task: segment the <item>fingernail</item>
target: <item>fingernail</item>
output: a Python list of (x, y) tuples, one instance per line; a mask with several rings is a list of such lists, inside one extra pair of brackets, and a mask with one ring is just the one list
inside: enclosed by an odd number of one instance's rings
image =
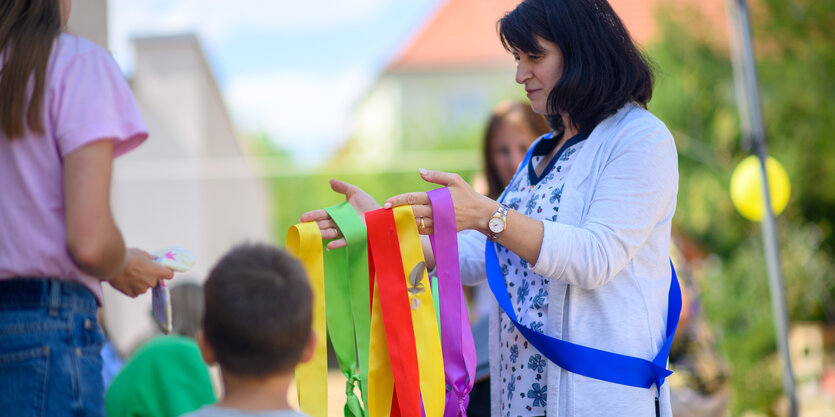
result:
[(386, 202), (383, 207), (386, 209), (390, 209), (392, 205), (391, 204), (390, 202)]
[(421, 175), (423, 175), (427, 174), (427, 170), (423, 168), (419, 168), (419, 171)]

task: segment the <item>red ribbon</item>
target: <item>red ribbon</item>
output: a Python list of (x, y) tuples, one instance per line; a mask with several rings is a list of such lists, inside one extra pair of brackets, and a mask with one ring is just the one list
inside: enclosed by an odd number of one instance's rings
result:
[(394, 381), (394, 399), (392, 403), (392, 416), (398, 415), (402, 417), (421, 417), (421, 407), (417, 353), (415, 347), (414, 332), (408, 295), (396, 227), (392, 210), (380, 209), (365, 213), (368, 237), (369, 266), (371, 287), (373, 290), (373, 279), (377, 280), (380, 302)]

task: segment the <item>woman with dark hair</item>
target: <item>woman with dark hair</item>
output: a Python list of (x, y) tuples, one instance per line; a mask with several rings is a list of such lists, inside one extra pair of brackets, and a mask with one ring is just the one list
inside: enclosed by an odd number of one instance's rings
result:
[[(462, 282), (471, 284), (484, 279), (486, 269), (494, 295), (511, 306), (491, 311), (490, 354), (493, 416), (671, 416), (668, 387), (656, 370), (666, 364), (665, 344), (670, 337), (666, 322), (676, 322), (674, 280), (669, 261), (670, 231), (678, 187), (677, 154), (672, 136), (663, 123), (646, 110), (653, 84), (651, 68), (606, 0), (525, 0), (498, 22), (501, 41), (517, 60), (516, 82), (524, 85), (533, 110), (547, 116), (553, 131), (537, 140), (506, 190), (496, 201), (476, 193), (458, 174), (421, 170), (423, 180), (448, 187), (453, 198), (459, 241)], [(422, 234), (432, 233), (432, 210), (425, 192), (393, 196), (383, 206), (412, 205)], [(335, 180), (331, 185), (361, 212), (376, 207), (374, 200), (355, 187)], [(570, 352), (604, 351), (604, 361), (599, 355), (563, 357), (542, 352), (542, 338), (553, 338), (549, 343), (581, 347)], [(342, 246), (338, 229), (322, 211), (306, 213), (301, 220), (318, 220), (324, 238), (338, 239), (329, 247)], [(616, 366), (625, 358), (643, 365), (631, 368)], [(434, 264), (428, 245), (424, 245), (429, 267)], [(644, 378), (644, 365), (651, 370), (652, 379)]]
[(518, 100), (510, 100), (501, 102), (495, 106), (488, 121), (483, 143), (483, 156), (484, 170), (488, 187), (486, 195), (492, 199), (497, 199), (510, 181), (528, 149), (533, 141), (550, 130), (544, 117), (534, 112), (528, 104)]
[(134, 297), (173, 275), (173, 271), (155, 264), (147, 252), (126, 246), (111, 213), (109, 199), (112, 158), (136, 147), (148, 137), (129, 87), (109, 53), (85, 39), (63, 32), (70, 13), (71, 0), (3, 0), (0, 4), (0, 192), (0, 409), (4, 415), (104, 416), (104, 396), (101, 350), (104, 337), (95, 316), (102, 299), (101, 281), (106, 281), (125, 294)]

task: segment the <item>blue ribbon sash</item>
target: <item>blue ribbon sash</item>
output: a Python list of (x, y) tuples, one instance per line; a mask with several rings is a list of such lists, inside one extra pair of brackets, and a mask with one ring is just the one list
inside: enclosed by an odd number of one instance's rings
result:
[[(485, 247), (485, 262), (489, 286), (501, 308), (528, 342), (555, 364), (568, 371), (591, 378), (634, 387), (649, 388), (655, 384), (659, 393), (665, 379), (673, 373), (666, 369), (670, 348), (679, 319), (682, 304), (681, 293), (674, 266), (670, 260), (671, 280), (668, 296), (666, 339), (661, 349), (652, 361), (579, 345), (565, 341), (536, 332), (519, 322), (511, 302), (495, 249), (495, 243), (488, 240)], [(531, 158), (533, 150), (540, 141), (556, 139), (553, 134), (545, 134), (531, 146), (511, 183), (515, 181), (528, 164)], [(503, 201), (507, 188), (498, 199)], [(656, 395), (656, 412), (658, 407), (658, 399)]]

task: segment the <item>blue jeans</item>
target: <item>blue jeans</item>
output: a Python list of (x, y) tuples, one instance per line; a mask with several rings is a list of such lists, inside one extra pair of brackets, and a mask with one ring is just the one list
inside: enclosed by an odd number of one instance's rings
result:
[(11, 416), (104, 416), (104, 389), (102, 379), (102, 362), (100, 354), (104, 336), (96, 317), (97, 303), (93, 294), (82, 285), (50, 279), (16, 279), (0, 281), (0, 413)]

